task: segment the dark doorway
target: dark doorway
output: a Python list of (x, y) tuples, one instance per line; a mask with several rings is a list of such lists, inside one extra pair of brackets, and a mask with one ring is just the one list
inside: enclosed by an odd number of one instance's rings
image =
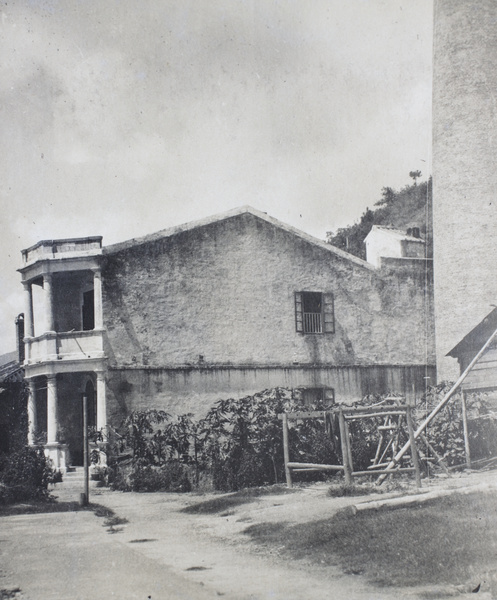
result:
[(83, 293), (82, 320), (83, 330), (93, 330), (94, 328), (95, 317), (94, 316), (94, 291), (90, 289), (90, 291)]
[(47, 439), (47, 386), (45, 382), (42, 384), (36, 387), (35, 397), (36, 409), (36, 426), (35, 435), (38, 443), (46, 443)]
[(88, 428), (90, 433), (96, 428), (96, 396), (93, 383), (89, 380), (85, 386), (85, 390), (76, 400), (76, 404), (73, 423), (74, 431), (69, 443), (69, 447), (71, 458), (71, 462), (73, 466), (83, 466), (83, 395), (86, 395), (87, 401)]

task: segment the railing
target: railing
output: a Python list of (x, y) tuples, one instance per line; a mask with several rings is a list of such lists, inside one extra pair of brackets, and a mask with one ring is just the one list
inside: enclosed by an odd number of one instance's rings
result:
[(91, 358), (99, 358), (103, 357), (103, 340), (102, 331), (98, 330), (92, 330), (90, 331), (66, 332), (57, 333), (53, 332), (47, 332), (40, 336), (33, 338), (25, 338), (26, 356), (26, 364), (30, 364), (55, 360), (75, 360)]
[(303, 312), (303, 328), (305, 333), (322, 333), (322, 317), (321, 313), (309, 313)]

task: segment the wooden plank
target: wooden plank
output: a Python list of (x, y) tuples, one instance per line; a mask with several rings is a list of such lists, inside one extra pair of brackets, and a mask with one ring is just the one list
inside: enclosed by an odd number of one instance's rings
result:
[(299, 412), (286, 413), (278, 415), (278, 420), (283, 420), (285, 414), (288, 421), (293, 420), (299, 420), (311, 418), (325, 418), (327, 414), (332, 414), (333, 411), (303, 411)]
[(323, 464), (309, 463), (289, 462), (288, 465), (291, 469), (309, 469), (332, 470), (342, 470), (345, 468), (341, 465), (331, 465)]
[(396, 406), (384, 407), (384, 408), (376, 406), (377, 407), (344, 408), (342, 409), (345, 415), (348, 416), (354, 414), (364, 413), (365, 414), (375, 413), (377, 412), (383, 416), (390, 414), (405, 414), (406, 408), (405, 404), (402, 406)]
[(398, 473), (402, 473), (413, 472), (415, 471), (414, 467), (409, 467), (407, 468), (385, 469), (374, 471), (359, 471), (351, 473), (352, 477), (357, 476), (370, 475), (368, 476), (377, 475), (387, 474), (389, 475)]
[(405, 409), (403, 410), (399, 410), (383, 412), (366, 412), (359, 414), (351, 414), (345, 413), (345, 419), (352, 420), (362, 418), (384, 417), (385, 416), (401, 416), (405, 415)]

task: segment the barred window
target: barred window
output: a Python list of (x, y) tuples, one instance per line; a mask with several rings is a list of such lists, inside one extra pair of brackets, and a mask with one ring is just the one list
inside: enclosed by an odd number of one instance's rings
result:
[(334, 333), (335, 329), (334, 318), (334, 303), (333, 294), (328, 293), (303, 291), (295, 293), (295, 307), (296, 331), (302, 333), (310, 333), (314, 334), (329, 333)]

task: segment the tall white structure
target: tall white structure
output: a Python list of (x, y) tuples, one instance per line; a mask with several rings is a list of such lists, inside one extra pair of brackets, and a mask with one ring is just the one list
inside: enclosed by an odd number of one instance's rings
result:
[(433, 128), (433, 205), (434, 227), (435, 311), (438, 380), (455, 380), (459, 373), (457, 361), (445, 355), (489, 313), (497, 302), (497, 118), (497, 2), (493, 0), (435, 0), (434, 23)]

